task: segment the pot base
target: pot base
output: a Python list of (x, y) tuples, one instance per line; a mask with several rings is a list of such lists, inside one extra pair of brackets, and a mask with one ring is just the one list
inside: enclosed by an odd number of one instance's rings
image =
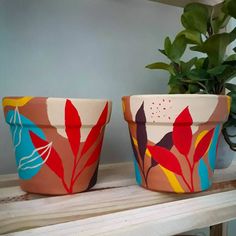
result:
[(208, 190), (213, 186), (211, 185), (210, 184), (209, 188), (199, 190), (192, 192), (188, 191), (184, 192), (177, 192), (171, 191), (168, 189), (162, 189), (160, 188), (156, 189), (147, 187), (143, 185), (139, 185), (137, 182), (137, 186), (138, 185), (146, 190), (148, 190), (154, 192), (167, 193), (182, 194), (193, 194), (203, 192)]
[(97, 177), (95, 181), (94, 179), (92, 183), (90, 183), (89, 187), (83, 190), (73, 191), (68, 193), (67, 191), (63, 190), (54, 189), (50, 188), (39, 189), (41, 188), (32, 184), (28, 185), (23, 182), (25, 182), (24, 180), (21, 184), (20, 182), (20, 188), (27, 193), (38, 194), (48, 196), (58, 196), (74, 194), (85, 192), (90, 190), (97, 182)]

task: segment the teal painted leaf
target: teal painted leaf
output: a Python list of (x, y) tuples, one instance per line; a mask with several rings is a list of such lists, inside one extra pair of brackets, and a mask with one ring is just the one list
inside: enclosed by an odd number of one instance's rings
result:
[[(16, 107), (15, 110), (11, 110), (7, 113), (6, 117), (6, 121), (10, 124), (10, 129), (12, 137), (13, 144), (15, 149), (15, 153), (16, 161), (18, 172), (20, 178), (25, 180), (30, 179), (37, 174), (40, 170), (44, 162), (40, 155), (35, 148), (31, 140), (29, 133), (31, 131), (38, 135), (40, 138), (45, 140), (46, 138), (42, 130), (26, 117), (20, 114)], [(40, 149), (46, 153), (50, 150), (50, 145), (46, 145)]]

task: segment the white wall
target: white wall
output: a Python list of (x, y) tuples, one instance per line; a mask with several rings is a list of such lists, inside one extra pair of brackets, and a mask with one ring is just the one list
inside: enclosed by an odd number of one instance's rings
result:
[[(177, 8), (143, 0), (0, 0), (0, 1), (0, 96), (19, 95), (68, 97), (110, 98), (113, 102), (113, 110), (111, 122), (107, 128), (102, 157), (102, 162), (115, 162), (130, 160), (132, 156), (127, 127), (123, 119), (122, 114), (120, 98), (124, 95), (148, 93), (163, 93), (167, 91), (166, 80), (168, 75), (163, 72), (153, 72), (144, 68), (145, 65), (163, 57), (156, 51), (163, 46), (163, 40), (166, 35), (173, 36), (180, 28), (179, 18), (181, 10)], [(7, 126), (4, 121), (2, 110), (0, 110), (0, 173), (16, 172), (11, 141)]]

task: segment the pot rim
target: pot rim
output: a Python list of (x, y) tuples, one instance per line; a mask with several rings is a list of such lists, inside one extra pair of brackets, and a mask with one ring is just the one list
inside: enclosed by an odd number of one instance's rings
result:
[(195, 98), (193, 97), (202, 98), (214, 98), (223, 97), (221, 98), (229, 97), (228, 95), (224, 95), (208, 94), (139, 94), (141, 95), (136, 95), (122, 96), (122, 99), (125, 99), (130, 97), (135, 98), (154, 98), (152, 97), (161, 98), (166, 97), (183, 98)]
[(112, 103), (112, 101), (108, 99), (98, 98), (79, 98), (63, 97), (55, 97), (39, 96), (6, 96), (2, 98), (2, 102), (3, 101), (6, 99), (18, 99), (26, 97), (30, 97), (36, 99), (49, 99), (54, 100), (59, 102), (61, 101), (65, 101), (67, 99), (75, 101), (88, 102), (105, 102)]

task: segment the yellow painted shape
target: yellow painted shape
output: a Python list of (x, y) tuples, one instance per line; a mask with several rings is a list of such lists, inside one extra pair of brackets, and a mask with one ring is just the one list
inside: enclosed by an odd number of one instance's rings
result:
[(168, 180), (171, 186), (176, 193), (183, 193), (185, 192), (183, 188), (181, 186), (179, 182), (174, 173), (163, 167), (164, 166), (159, 165), (161, 169), (162, 169)]
[[(145, 155), (148, 155), (146, 156), (151, 157), (151, 154), (149, 150), (147, 149), (146, 148)], [(133, 137), (133, 142), (136, 147), (138, 147), (138, 145), (137, 141), (133, 136), (132, 139)]]
[(3, 108), (4, 107), (8, 106), (19, 107), (23, 106), (30, 101), (33, 97), (27, 96), (26, 97), (18, 98), (15, 99), (11, 98), (7, 98), (3, 99), (2, 106), (3, 104)]
[(151, 154), (149, 150), (147, 148), (145, 154), (149, 157), (151, 157)]
[(125, 104), (123, 100), (122, 102), (122, 106), (124, 114), (125, 112)]
[(135, 146), (138, 146), (137, 140), (133, 137), (132, 138)]
[[(171, 186), (175, 192), (179, 193), (183, 193), (185, 192), (183, 188), (181, 186), (179, 182), (174, 173), (163, 167), (164, 166), (159, 165), (162, 170), (166, 176)], [(149, 150), (147, 149), (146, 148), (146, 152), (145, 154), (149, 157), (151, 158), (151, 154)], [(133, 137), (132, 136), (135, 147), (136, 146), (138, 146), (137, 140)]]
[(203, 130), (197, 137), (195, 143), (195, 149), (199, 143), (204, 136), (208, 133), (208, 130)]
[(228, 95), (227, 100), (227, 104), (228, 112), (230, 112), (231, 104), (231, 99)]

